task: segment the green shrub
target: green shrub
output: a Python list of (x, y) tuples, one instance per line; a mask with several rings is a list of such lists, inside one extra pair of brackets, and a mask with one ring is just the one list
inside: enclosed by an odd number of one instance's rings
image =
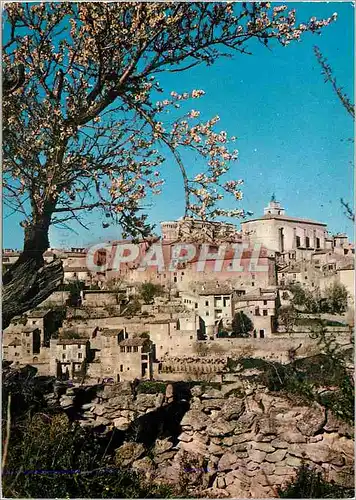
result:
[(292, 481), (283, 489), (279, 488), (278, 491), (279, 498), (301, 498), (305, 499), (312, 498), (354, 498), (354, 490), (337, 485), (335, 483), (326, 481), (321, 473), (314, 470), (306, 465), (302, 465), (299, 469), (296, 478)]
[(166, 385), (168, 385), (164, 382), (152, 381), (143, 381), (138, 385), (137, 389), (137, 393), (140, 394), (155, 394), (160, 393), (165, 394), (166, 390)]

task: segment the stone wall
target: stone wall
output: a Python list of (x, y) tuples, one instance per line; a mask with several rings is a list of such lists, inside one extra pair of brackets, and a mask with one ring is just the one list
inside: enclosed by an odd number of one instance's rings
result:
[[(348, 487), (353, 487), (353, 466), (354, 452), (353, 429), (317, 404), (309, 406), (269, 393), (264, 387), (238, 384), (224, 384), (220, 390), (196, 386), (179, 401), (175, 400), (175, 385), (168, 384), (166, 394), (143, 394), (133, 395), (129, 384), (117, 384), (99, 388), (91, 402), (82, 404), (80, 422), (84, 426), (100, 427), (104, 429), (117, 429), (122, 435), (123, 443), (116, 450), (117, 461), (121, 466), (134, 468), (153, 481), (176, 484), (182, 481), (190, 483), (195, 490), (207, 497), (262, 498), (278, 496), (276, 487), (284, 485), (294, 477), (299, 466), (304, 462), (323, 472), (326, 479)], [(60, 400), (61, 407), (67, 410), (73, 407), (76, 389), (70, 389)], [(172, 427), (172, 416), (176, 415), (180, 413), (178, 427)], [(147, 439), (150, 434), (153, 439), (147, 448)]]

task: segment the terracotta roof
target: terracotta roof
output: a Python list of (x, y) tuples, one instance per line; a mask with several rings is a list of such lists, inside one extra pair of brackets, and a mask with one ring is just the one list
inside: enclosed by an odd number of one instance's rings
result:
[(237, 302), (250, 301), (255, 300), (253, 301), (273, 300), (277, 299), (276, 298), (276, 293), (270, 292), (272, 293), (259, 295), (255, 294), (247, 294), (239, 296), (236, 297), (235, 301)]
[(274, 220), (272, 219), (283, 220), (289, 222), (296, 222), (310, 224), (322, 226), (327, 226), (327, 224), (312, 220), (295, 217), (285, 216), (287, 215), (268, 214), (266, 214), (262, 216), (261, 217), (247, 220), (248, 221), (241, 222), (241, 225), (256, 221), (263, 220)]
[(124, 329), (111, 329), (107, 328), (102, 330), (101, 331), (97, 333), (100, 333), (101, 335), (108, 336), (115, 336), (119, 335), (119, 334), (124, 332)]
[(57, 345), (69, 345), (74, 344), (83, 345), (87, 343), (88, 341), (88, 339), (80, 338), (82, 339), (58, 339)]
[(147, 340), (146, 338), (142, 338), (136, 337), (134, 338), (122, 340), (119, 344), (121, 346), (140, 346), (144, 345)]

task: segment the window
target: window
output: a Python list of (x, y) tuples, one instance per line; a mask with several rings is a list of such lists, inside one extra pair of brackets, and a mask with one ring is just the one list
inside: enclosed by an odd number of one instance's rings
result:
[(195, 309), (199, 308), (198, 307), (198, 303), (195, 303)]
[(177, 281), (177, 277), (175, 276), (173, 280), (176, 284)]
[(209, 311), (206, 311), (205, 315), (208, 316), (209, 316)]
[(15, 356), (19, 356), (19, 353), (17, 352), (15, 352)]
[(28, 333), (26, 333), (26, 337), (29, 337), (30, 334)]
[(316, 238), (316, 248), (319, 249), (320, 247), (320, 238)]
[(268, 311), (267, 310), (263, 310), (263, 316), (267, 316), (268, 315)]
[(82, 353), (78, 353), (78, 359), (81, 359), (82, 357)]
[(208, 307), (209, 305), (209, 301), (205, 301), (205, 306)]
[(193, 338), (193, 336), (190, 336), (190, 340), (194, 339)]
[(120, 368), (120, 372), (123, 372), (123, 366), (121, 363)]
[(348, 253), (348, 249), (344, 249), (344, 255), (347, 255)]
[(260, 338), (264, 338), (265, 334), (265, 331), (264, 330), (260, 330)]
[(184, 272), (181, 272), (181, 276), (184, 276)]
[(251, 286), (255, 286), (255, 283), (253, 282), (252, 281)]
[(30, 350), (27, 350), (28, 355), (30, 352)]
[(66, 345), (63, 345), (63, 350), (67, 349), (66, 348)]
[(132, 347), (131, 346), (127, 346), (127, 351), (125, 352), (132, 352)]
[(306, 236), (305, 241), (306, 248), (309, 248), (310, 246), (310, 239), (311, 238), (307, 237)]
[(299, 236), (296, 236), (296, 246), (299, 247), (301, 246), (301, 241)]
[(64, 360), (66, 359), (66, 355), (64, 353), (62, 356), (63, 361)]
[(255, 315), (258, 316), (260, 315), (259, 307), (256, 307), (255, 310)]
[(133, 348), (133, 352), (138, 352), (138, 346), (134, 346)]
[(125, 352), (125, 347), (124, 346), (120, 346), (120, 352), (123, 352), (121, 353)]
[(267, 305), (267, 300), (264, 300), (263, 303), (265, 305)]
[(296, 278), (296, 274), (294, 272), (293, 277), (294, 278)]

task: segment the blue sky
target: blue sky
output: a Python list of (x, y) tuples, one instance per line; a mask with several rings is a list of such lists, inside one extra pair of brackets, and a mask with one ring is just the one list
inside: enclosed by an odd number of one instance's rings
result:
[[(353, 65), (354, 9), (351, 3), (288, 3), (289, 8), (296, 8), (299, 21), (330, 16), (334, 12), (338, 13), (337, 21), (323, 30), (322, 36), (306, 34), (300, 42), (284, 47), (274, 45), (272, 51), (252, 41), (249, 46), (253, 56), (236, 54), (232, 59), (220, 59), (211, 67), (197, 67), (186, 73), (164, 75), (159, 79), (162, 87), (168, 92), (172, 90), (180, 92), (203, 88), (207, 95), (192, 104), (192, 108), (201, 110), (203, 118), (219, 114), (221, 128), (238, 138), (236, 145), (239, 151), (239, 160), (231, 171), (230, 178), (244, 179), (244, 199), (237, 207), (254, 212), (254, 216), (261, 215), (273, 192), (286, 209), (287, 214), (326, 222), (331, 232), (347, 232), (351, 238), (354, 229), (343, 213), (339, 198), (353, 201), (353, 144), (346, 140), (353, 137), (353, 121), (338, 100), (329, 84), (325, 83), (313, 51), (313, 46), (317, 45), (328, 60), (340, 85), (353, 99)], [(184, 205), (180, 177), (173, 163), (169, 161), (164, 168), (166, 183), (162, 195), (154, 198), (154, 205), (149, 211), (150, 221), (155, 222), (179, 218), (183, 213)], [(101, 221), (90, 219), (90, 231), (74, 226), (77, 233), (57, 228), (51, 229), (50, 238), (51, 246), (82, 246), (99, 239), (119, 238), (119, 228), (101, 229)], [(20, 248), (22, 244), (22, 231), (16, 215), (3, 220), (3, 246)], [(187, 158), (197, 168), (195, 157)]]

